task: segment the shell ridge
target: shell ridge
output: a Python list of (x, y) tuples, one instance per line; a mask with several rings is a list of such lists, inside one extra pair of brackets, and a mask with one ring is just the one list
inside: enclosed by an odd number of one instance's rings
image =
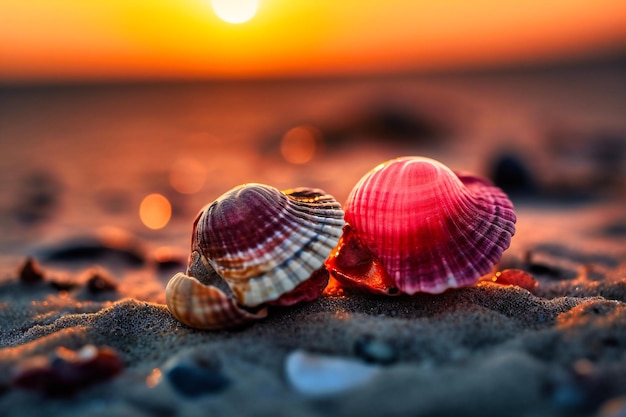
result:
[[(502, 219), (499, 215), (502, 210), (501, 206), (493, 206), (493, 211), (484, 211), (485, 217), (478, 215), (481, 211), (477, 208), (474, 210), (462, 210), (458, 222), (452, 218), (458, 231), (458, 240), (462, 240), (465, 244), (456, 246), (460, 253), (465, 253), (468, 260), (467, 264), (459, 263), (459, 270), (470, 268), (475, 276), (478, 277), (490, 271), (492, 266), (500, 257), (503, 251), (509, 246), (510, 238), (512, 234), (503, 222), (511, 223)], [(457, 226), (460, 221), (473, 227), (465, 228)], [(477, 207), (483, 207), (481, 204)], [(461, 259), (460, 256), (455, 259)]]
[(303, 243), (288, 257), (284, 258), (282, 262), (273, 266), (270, 270), (259, 275), (250, 277), (249, 281), (251, 288), (247, 293), (262, 293), (262, 296), (256, 297), (246, 298), (245, 305), (256, 305), (261, 298), (266, 298), (266, 301), (271, 301), (278, 298), (284, 293), (293, 289), (299, 284), (306, 280), (315, 271), (323, 266), (324, 262), (328, 255), (313, 256), (312, 253), (320, 254), (329, 253), (338, 242), (338, 238), (328, 241), (319, 240), (317, 235), (312, 235), (308, 241)]
[[(267, 270), (281, 264), (292, 255), (298, 246), (312, 246), (312, 243), (318, 241), (324, 244), (323, 250), (329, 253), (336, 244), (341, 234), (340, 229), (326, 228), (327, 233), (319, 234), (314, 230), (303, 227), (298, 228), (293, 234), (285, 227), (281, 227), (271, 238), (276, 241), (279, 236), (290, 237), (290, 240), (284, 239), (282, 243), (274, 247), (269, 252), (265, 247), (264, 243), (260, 244), (253, 248), (248, 248), (245, 253), (240, 253), (232, 258), (241, 260), (236, 263), (232, 261), (228, 262), (229, 268), (225, 267), (225, 259), (218, 258), (211, 261), (221, 273), (230, 276), (234, 270), (246, 270), (242, 266), (247, 262), (246, 259), (255, 259), (254, 264), (258, 266), (263, 270)], [(316, 247), (320, 253), (322, 248)]]

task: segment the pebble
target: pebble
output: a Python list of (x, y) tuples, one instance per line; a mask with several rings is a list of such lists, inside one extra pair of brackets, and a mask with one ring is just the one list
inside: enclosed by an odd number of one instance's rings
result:
[(70, 240), (50, 248), (42, 250), (41, 256), (45, 261), (52, 262), (81, 262), (104, 263), (108, 262), (121, 263), (131, 267), (141, 267), (145, 265), (146, 261), (145, 257), (138, 245), (132, 242), (120, 242), (95, 236), (89, 236)]
[(117, 284), (105, 271), (98, 269), (94, 269), (89, 272), (90, 276), (87, 280), (86, 285), (87, 290), (91, 293), (96, 294), (103, 292), (112, 292), (117, 290)]
[(537, 195), (538, 191), (537, 183), (532, 174), (520, 157), (513, 154), (504, 154), (495, 158), (491, 165), (489, 176), (494, 184), (513, 197), (521, 196), (522, 197), (531, 197)]
[(200, 366), (200, 365), (188, 360), (184, 359), (182, 360), (175, 360), (169, 363), (164, 366), (163, 373), (169, 382), (176, 391), (181, 394), (188, 397), (198, 397), (203, 395), (217, 393), (227, 388), (230, 384), (230, 380), (218, 370)]
[(302, 350), (295, 350), (288, 355), (285, 362), (285, 369), (287, 380), (294, 390), (304, 395), (312, 397), (321, 397), (337, 394), (365, 384), (381, 372), (380, 367), (350, 359), (307, 352)]
[(43, 355), (32, 357), (19, 364), (12, 380), (14, 386), (24, 389), (38, 391), (50, 397), (65, 397), (73, 395), (79, 390), (99, 382), (105, 381), (117, 375), (123, 370), (124, 366), (122, 361), (113, 349), (106, 347), (97, 347), (93, 345), (86, 345), (79, 350), (75, 351), (62, 347), (57, 348), (53, 355), (47, 356)]
[(626, 237), (626, 218), (621, 218), (605, 225), (601, 230), (603, 234), (610, 237), (621, 238)]
[(20, 268), (18, 274), (20, 282), (27, 284), (32, 284), (44, 281), (45, 277), (45, 273), (38, 263), (34, 258), (28, 257)]

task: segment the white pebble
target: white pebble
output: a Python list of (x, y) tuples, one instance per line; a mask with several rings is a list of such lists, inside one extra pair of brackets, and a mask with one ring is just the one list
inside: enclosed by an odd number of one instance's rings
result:
[(286, 376), (292, 387), (301, 394), (318, 397), (339, 393), (364, 384), (376, 376), (381, 371), (378, 366), (363, 363), (355, 360), (312, 353), (300, 350), (295, 350), (288, 355), (286, 361)]

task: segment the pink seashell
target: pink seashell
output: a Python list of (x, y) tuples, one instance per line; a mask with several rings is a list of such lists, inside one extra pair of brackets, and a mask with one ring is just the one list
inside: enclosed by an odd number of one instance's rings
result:
[(512, 204), (503, 191), (484, 180), (470, 175), (457, 174), (439, 162), (425, 157), (402, 157), (381, 164), (365, 175), (353, 189), (344, 207), (346, 225), (342, 239), (327, 261), (328, 270), (344, 285), (364, 288), (370, 291), (392, 295), (398, 293), (413, 294), (417, 292), (440, 293), (448, 289), (474, 284), (497, 263), (515, 231), (515, 216)]

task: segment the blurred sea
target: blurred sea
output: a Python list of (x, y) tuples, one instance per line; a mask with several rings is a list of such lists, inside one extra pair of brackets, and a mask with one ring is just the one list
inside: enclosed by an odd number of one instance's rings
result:
[[(473, 171), (494, 178), (497, 167), (513, 165), (513, 174), (527, 177), (527, 197), (536, 202), (553, 198), (563, 203), (587, 196), (623, 200), (626, 184), (626, 76), (621, 69), (606, 69), (385, 78), (144, 84), (120, 84), (1, 87), (0, 96), (0, 265), (7, 265), (26, 254), (67, 239), (105, 229), (128, 232), (155, 247), (166, 246), (187, 250), (193, 218), (202, 206), (237, 184), (260, 181), (281, 188), (307, 186), (323, 188), (342, 202), (361, 176), (379, 163), (396, 156), (413, 154), (433, 157), (455, 169)], [(172, 220), (163, 228), (155, 231), (143, 225), (138, 215), (141, 200), (150, 193), (163, 194), (172, 204)], [(290, 145), (296, 156), (290, 156), (286, 140), (294, 139)], [(177, 185), (180, 181), (195, 185), (186, 189)]]

